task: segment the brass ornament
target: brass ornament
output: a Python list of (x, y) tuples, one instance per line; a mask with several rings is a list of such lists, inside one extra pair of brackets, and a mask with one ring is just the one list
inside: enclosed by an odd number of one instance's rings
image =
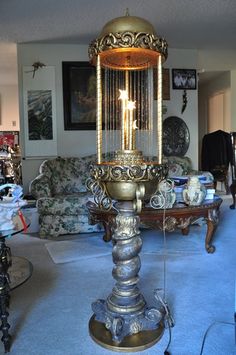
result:
[[(102, 208), (105, 206), (105, 209), (112, 207), (111, 199), (115, 200), (134, 201), (134, 208), (136, 212), (141, 210), (142, 204), (140, 201), (150, 199), (151, 195), (156, 191), (157, 185), (159, 182), (165, 179), (168, 172), (168, 164), (148, 163), (132, 165), (116, 165), (116, 162), (106, 162), (108, 163), (94, 164), (90, 165), (90, 173), (91, 179), (88, 180), (87, 185), (90, 191), (94, 194), (96, 203)], [(140, 184), (142, 184), (142, 188), (144, 192), (141, 197), (140, 190)], [(106, 208), (106, 205), (110, 206)]]
[(118, 17), (108, 22), (103, 28), (99, 37), (92, 42), (89, 47), (89, 55), (90, 61), (94, 64), (96, 63), (96, 59), (101, 53), (101, 65), (116, 69), (141, 69), (151, 65), (155, 67), (158, 55), (161, 55), (165, 61), (168, 55), (168, 46), (166, 41), (164, 38), (157, 36), (153, 27), (147, 20), (134, 16), (129, 16), (127, 13), (127, 16)]
[(112, 201), (108, 195), (106, 190), (106, 186), (103, 182), (90, 178), (88, 180), (87, 178), (86, 185), (87, 189), (92, 193), (94, 197), (94, 201), (98, 207), (99, 206), (102, 210), (110, 210), (112, 207)]
[(166, 176), (168, 172), (168, 164), (146, 163), (135, 165), (118, 165), (111, 163), (102, 163), (100, 164), (95, 164), (91, 165), (90, 170), (90, 174), (93, 179), (103, 181), (132, 181), (137, 182), (155, 180), (159, 181), (163, 180)]
[(156, 64), (157, 58), (161, 53), (166, 61), (168, 55), (167, 50), (167, 45), (164, 39), (156, 37), (152, 34), (146, 33), (138, 33), (127, 32), (123, 33), (111, 33), (101, 38), (97, 39), (89, 45), (89, 57), (91, 62), (94, 63), (98, 54), (101, 54), (101, 66), (117, 69), (143, 69), (150, 65), (154, 66)]

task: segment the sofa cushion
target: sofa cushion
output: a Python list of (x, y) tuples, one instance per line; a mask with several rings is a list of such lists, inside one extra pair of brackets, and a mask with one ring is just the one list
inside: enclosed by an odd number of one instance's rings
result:
[(76, 157), (71, 157), (63, 158), (59, 157), (55, 159), (48, 160), (43, 163), (40, 168), (40, 173), (46, 176), (50, 179), (51, 183), (52, 191), (52, 195), (69, 194), (87, 191), (86, 185), (86, 181), (89, 176), (89, 168), (91, 161), (96, 159), (96, 155), (93, 155), (82, 158)]
[(40, 198), (38, 199), (37, 204), (38, 211), (40, 215), (58, 215), (62, 216), (64, 215), (68, 215), (87, 214), (86, 205), (90, 197), (92, 197), (90, 193), (86, 192), (81, 192), (81, 193), (62, 195), (57, 195), (52, 198), (48, 197)]
[(85, 233), (100, 232), (104, 230), (103, 226), (101, 224), (91, 225), (88, 222), (88, 216), (80, 214), (80, 215), (69, 216), (49, 215), (42, 215), (39, 217), (40, 227), (40, 238), (46, 238), (50, 236), (54, 238), (60, 235), (66, 234)]

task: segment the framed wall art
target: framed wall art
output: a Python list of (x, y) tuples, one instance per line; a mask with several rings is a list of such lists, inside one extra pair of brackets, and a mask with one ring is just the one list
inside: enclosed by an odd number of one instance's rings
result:
[(11, 147), (12, 149), (15, 148), (16, 145), (19, 145), (19, 131), (0, 131), (0, 149), (5, 146)]
[(172, 69), (172, 87), (173, 89), (190, 90), (195, 90), (196, 88), (196, 70), (194, 69)]
[(96, 130), (96, 68), (92, 66), (89, 62), (62, 62), (63, 86), (64, 119), (64, 126), (65, 130)]
[(24, 151), (26, 157), (31, 156), (52, 156), (57, 155), (56, 122), (55, 84), (55, 68), (51, 66), (46, 66), (38, 70), (32, 74), (32, 67), (26, 66), (28, 67), (23, 67), (23, 89), (24, 111), (24, 115), (25, 153)]

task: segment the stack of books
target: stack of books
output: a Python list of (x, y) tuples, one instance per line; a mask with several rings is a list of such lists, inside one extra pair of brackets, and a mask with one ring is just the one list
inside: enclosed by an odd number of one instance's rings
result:
[(213, 200), (214, 198), (215, 193), (215, 189), (209, 188), (207, 188), (206, 191), (207, 191), (206, 195), (205, 200)]

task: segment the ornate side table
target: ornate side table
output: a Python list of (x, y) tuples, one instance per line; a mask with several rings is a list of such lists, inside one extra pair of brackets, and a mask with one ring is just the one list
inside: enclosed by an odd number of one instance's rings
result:
[[(10, 324), (8, 322), (8, 318), (9, 314), (8, 311), (10, 300), (10, 291), (14, 289), (26, 281), (32, 274), (32, 265), (27, 259), (19, 257), (12, 257), (10, 248), (6, 245), (5, 240), (6, 238), (17, 234), (23, 231), (23, 226), (19, 219), (17, 218), (14, 220), (15, 228), (11, 230), (4, 230), (0, 231), (0, 316), (1, 324), (0, 329), (2, 332), (2, 337), (1, 339), (4, 345), (5, 352), (9, 352), (11, 344), (11, 336), (9, 333)], [(26, 220), (27, 227), (30, 224), (28, 220)], [(13, 279), (13, 282), (10, 280)]]
[[(219, 211), (222, 200), (220, 197), (216, 196), (213, 200), (206, 200), (199, 206), (187, 206), (184, 204), (176, 204), (171, 208), (165, 210), (161, 209), (154, 209), (150, 207), (144, 207), (139, 214), (141, 222), (147, 226), (154, 229), (163, 229), (163, 216), (165, 219), (164, 224), (166, 231), (173, 231), (176, 229), (180, 229), (183, 235), (187, 235), (189, 232), (189, 226), (199, 218), (203, 218), (206, 220), (207, 228), (205, 239), (205, 248), (208, 253), (214, 253), (215, 249), (214, 245), (212, 243), (213, 236), (218, 224), (219, 218)], [(105, 233), (103, 240), (107, 242), (111, 240), (112, 230), (117, 212), (114, 208), (109, 211), (101, 211), (93, 202), (88, 202), (87, 206), (89, 213), (90, 223), (95, 224), (100, 222), (104, 225)]]

